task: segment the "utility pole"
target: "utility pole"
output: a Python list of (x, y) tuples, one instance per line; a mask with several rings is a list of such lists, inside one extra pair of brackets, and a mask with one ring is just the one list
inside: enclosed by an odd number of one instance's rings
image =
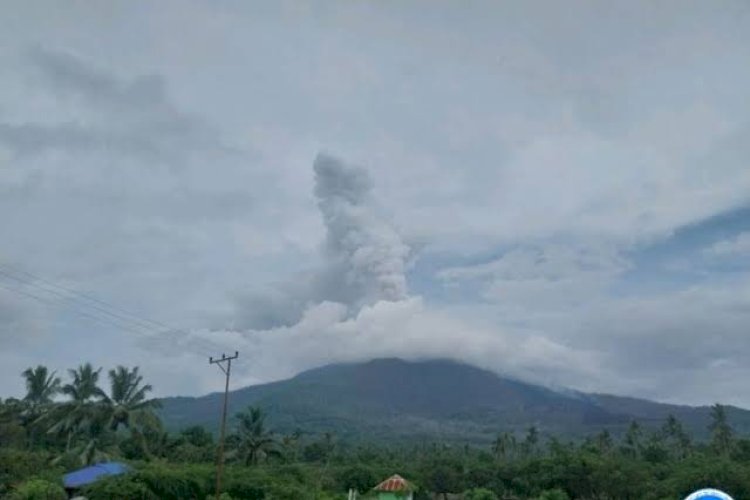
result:
[(217, 458), (216, 489), (216, 500), (218, 500), (221, 493), (221, 484), (224, 461), (224, 446), (226, 423), (228, 400), (228, 392), (232, 360), (239, 358), (236, 350), (233, 356), (227, 356), (223, 353), (221, 358), (215, 359), (212, 357), (209, 358), (209, 364), (215, 364), (225, 373), (225, 389), (224, 394), (222, 416), (218, 449)]

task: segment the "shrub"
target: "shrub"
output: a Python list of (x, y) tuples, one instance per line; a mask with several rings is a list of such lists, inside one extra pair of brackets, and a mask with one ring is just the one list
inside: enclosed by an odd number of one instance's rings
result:
[[(61, 476), (62, 471), (56, 467), (50, 467), (50, 457), (49, 453), (24, 451), (22, 450), (0, 448), (0, 498), (5, 498), (15, 486), (29, 479), (36, 478), (43, 478), (54, 482)], [(39, 471), (46, 471), (41, 475)]]
[(371, 469), (362, 465), (356, 464), (340, 470), (336, 474), (336, 479), (339, 484), (339, 489), (347, 491), (351, 488), (355, 489), (360, 492), (367, 491), (376, 484), (377, 478)]
[(542, 492), (538, 498), (541, 500), (569, 500), (569, 497), (566, 492), (560, 489), (553, 489), (551, 490), (546, 490)]
[(298, 500), (306, 497), (309, 493), (309, 488), (305, 488), (297, 485), (277, 483), (271, 485), (269, 489), (269, 494), (266, 498), (270, 500)]
[(82, 495), (91, 500), (159, 500), (158, 496), (152, 492), (144, 482), (136, 476), (131, 474), (117, 476), (112, 476), (101, 479), (87, 486), (82, 489)]
[(135, 479), (143, 483), (155, 494), (161, 499), (203, 498), (210, 492), (211, 478), (210, 470), (206, 468), (192, 467), (171, 467), (163, 465), (150, 465), (135, 473)]
[(483, 488), (475, 488), (470, 490), (468, 490), (464, 495), (465, 500), (499, 500), (496, 494), (490, 490)]
[(9, 497), (12, 500), (67, 500), (67, 494), (61, 485), (42, 479), (32, 479), (19, 486)]

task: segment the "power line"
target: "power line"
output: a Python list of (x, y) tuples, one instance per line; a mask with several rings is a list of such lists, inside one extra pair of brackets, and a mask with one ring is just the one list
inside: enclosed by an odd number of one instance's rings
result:
[[(4, 274), (8, 276), (7, 272), (3, 272), (3, 268), (17, 274), (22, 274), (27, 276), (36, 282), (40, 282), (45, 284), (50, 287), (60, 290), (68, 294), (92, 303), (91, 306), (108, 314), (116, 316), (126, 320), (139, 322), (150, 328), (158, 327), (175, 331), (182, 331), (163, 323), (152, 319), (142, 317), (134, 313), (87, 294), (52, 282), (32, 273), (18, 269), (15, 269), (6, 264), (0, 263), (0, 274)], [(115, 314), (105, 308), (113, 310), (122, 314)], [(29, 284), (34, 284), (33, 282), (24, 281)], [(14, 276), (10, 276), (14, 279), (20, 279)], [(58, 293), (51, 290), (52, 293)], [(127, 316), (123, 318), (123, 314)], [(219, 346), (211, 346), (215, 348)], [(65, 298), (70, 298), (66, 295)]]
[[(139, 335), (145, 339), (151, 339), (153, 334), (151, 334), (122, 325), (105, 319), (99, 316), (93, 315), (81, 310), (72, 309), (71, 312), (105, 326), (113, 327)], [(0, 287), (10, 291), (52, 306), (60, 306), (54, 300), (34, 294), (16, 287), (7, 286), (6, 284), (0, 283)], [(205, 352), (198, 353), (195, 354), (205, 355)]]
[[(182, 329), (174, 328), (162, 322), (142, 317), (112, 304), (78, 291), (65, 287), (23, 270), (15, 269), (7, 264), (0, 263), (0, 274), (22, 284), (24, 286), (57, 297), (57, 299), (52, 299), (31, 294), (18, 288), (2, 287), (14, 292), (45, 303), (55, 305), (56, 300), (65, 302), (85, 311), (75, 310), (76, 313), (104, 324), (137, 334), (152, 339), (155, 333), (173, 332), (183, 334), (196, 347), (200, 347), (202, 356), (223, 349), (219, 345), (206, 339), (197, 338)], [(103, 318), (98, 314), (105, 314), (108, 318)]]
[[(79, 306), (90, 307), (119, 320), (132, 323), (141, 328), (151, 331), (161, 331), (165, 330), (176, 333), (180, 333), (188, 337), (192, 335), (188, 332), (151, 319), (141, 317), (136, 314), (86, 294), (54, 283), (31, 273), (13, 268), (5, 264), (0, 263), (0, 273), (24, 284), (55, 295), (63, 299), (74, 303)], [(220, 345), (205, 339), (193, 337), (190, 341), (196, 344), (200, 344), (206, 353), (224, 349)], [(16, 275), (8, 274), (7, 269), (11, 269), (13, 273), (28, 275), (33, 281), (20, 278)], [(37, 282), (42, 282), (48, 286), (66, 292), (62, 293), (40, 286)]]

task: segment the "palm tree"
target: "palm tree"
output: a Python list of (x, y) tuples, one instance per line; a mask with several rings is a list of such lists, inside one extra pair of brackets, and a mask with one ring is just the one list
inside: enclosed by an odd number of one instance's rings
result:
[(505, 458), (509, 455), (512, 455), (515, 451), (517, 443), (514, 435), (508, 432), (504, 432), (497, 437), (493, 443), (493, 452), (497, 458)]
[(283, 451), (284, 460), (289, 463), (293, 463), (297, 461), (299, 453), (300, 442), (302, 435), (302, 430), (296, 429), (292, 434), (286, 435), (282, 439), (281, 444)]
[(152, 391), (152, 385), (143, 383), (143, 377), (139, 372), (138, 366), (131, 369), (119, 365), (115, 369), (109, 370), (108, 375), (110, 383), (110, 389), (109, 394), (102, 392), (102, 401), (98, 403), (97, 417), (91, 422), (94, 427), (101, 430), (100, 437), (105, 438), (112, 433), (116, 433), (122, 426), (130, 432), (135, 441), (139, 443), (145, 455), (149, 456), (148, 447), (143, 433), (147, 430), (154, 430), (161, 429), (161, 422), (154, 411), (159, 405), (158, 399), (147, 399), (148, 393)]
[(731, 449), (733, 444), (733, 430), (728, 421), (725, 407), (717, 403), (711, 407), (711, 421), (709, 428), (712, 434), (712, 446), (716, 452), (722, 455), (727, 455)]
[(51, 404), (53, 398), (60, 390), (60, 378), (56, 376), (55, 372), (50, 373), (47, 367), (40, 365), (35, 368), (28, 368), (21, 373), (25, 380), (27, 393), (23, 400), (26, 406), (22, 414), (22, 424), (27, 430), (29, 445), (34, 446), (37, 434), (35, 429), (38, 425), (39, 421), (43, 415), (42, 410), (47, 406)]
[(158, 407), (158, 401), (154, 399), (147, 399), (147, 395), (154, 388), (149, 384), (142, 384), (144, 378), (139, 373), (139, 367), (129, 369), (119, 365), (117, 368), (108, 372), (110, 383), (110, 394), (103, 393), (103, 403), (108, 418), (109, 426), (112, 431), (117, 431), (121, 426), (132, 431), (142, 429), (146, 427), (159, 427), (159, 421), (153, 410)]
[(63, 386), (61, 392), (69, 396), (71, 400), (61, 405), (57, 413), (54, 417), (56, 423), (49, 429), (48, 433), (63, 433), (67, 435), (66, 444), (66, 452), (70, 450), (71, 444), (76, 433), (86, 432), (91, 438), (93, 421), (97, 419), (96, 413), (99, 409), (93, 400), (102, 400), (106, 394), (97, 386), (101, 368), (95, 370), (89, 362), (74, 369), (69, 369), (68, 372), (71, 378), (71, 382)]
[(94, 370), (90, 362), (81, 365), (76, 369), (69, 369), (68, 372), (72, 380), (71, 383), (65, 384), (62, 388), (62, 392), (70, 397), (75, 402), (85, 402), (93, 399), (105, 397), (103, 391), (97, 386), (100, 374), (101, 368)]
[(40, 365), (35, 368), (27, 368), (22, 374), (25, 379), (27, 393), (23, 400), (27, 402), (35, 409), (42, 405), (48, 404), (52, 402), (52, 398), (60, 391), (60, 378), (55, 376), (56, 372), (49, 373), (48, 368), (42, 365)]
[(265, 425), (265, 420), (266, 416), (262, 409), (258, 407), (249, 407), (248, 409), (237, 414), (236, 418), (238, 422), (237, 433), (238, 442), (237, 446), (237, 450), (243, 462), (247, 465), (256, 465), (262, 459), (268, 456), (277, 454), (275, 439), (271, 433), (266, 430)]
[(673, 414), (669, 414), (667, 419), (663, 425), (660, 431), (664, 439), (669, 442), (670, 451), (680, 459), (686, 458), (690, 451), (691, 444), (689, 435), (685, 432), (681, 423)]
[(643, 446), (642, 445), (642, 430), (640, 425), (637, 421), (632, 420), (625, 435), (625, 452), (633, 457), (637, 457), (641, 454)]

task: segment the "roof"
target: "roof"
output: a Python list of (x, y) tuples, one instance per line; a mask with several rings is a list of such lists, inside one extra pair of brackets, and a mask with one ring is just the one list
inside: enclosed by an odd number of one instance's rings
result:
[(414, 487), (406, 480), (399, 475), (395, 473), (394, 475), (385, 480), (373, 488), (374, 491), (389, 492), (409, 492), (414, 490)]
[(108, 462), (98, 464), (77, 470), (64, 475), (63, 478), (64, 488), (77, 488), (94, 482), (104, 476), (123, 474), (129, 470), (128, 466), (122, 463), (116, 462)]

